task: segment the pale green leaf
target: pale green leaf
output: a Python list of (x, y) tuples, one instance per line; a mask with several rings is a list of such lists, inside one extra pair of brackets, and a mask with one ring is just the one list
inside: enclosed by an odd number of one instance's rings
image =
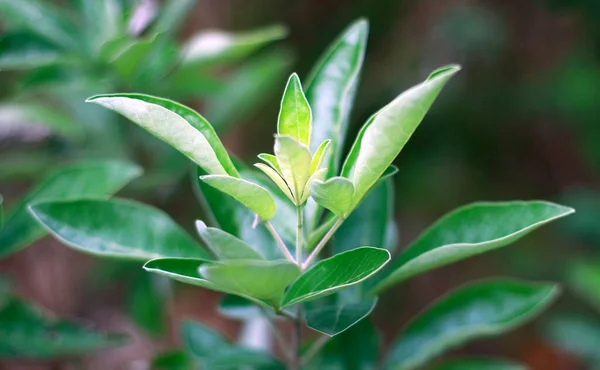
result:
[(391, 259), (388, 250), (371, 247), (362, 247), (347, 252), (341, 253), (317, 263), (306, 271), (289, 287), (284, 296), (282, 306), (289, 306), (327, 296), (347, 287), (357, 284), (369, 278), (383, 267)]
[(312, 181), (310, 191), (313, 198), (321, 206), (329, 210), (336, 215), (343, 218), (347, 217), (353, 206), (353, 201), (354, 187), (351, 181), (342, 177), (333, 177), (325, 181)]
[(384, 278), (376, 287), (376, 291), (380, 291), (394, 284), (426, 271), (507, 245), (519, 239), (542, 225), (573, 213), (573, 209), (552, 203), (540, 201), (531, 201), (525, 202), (515, 201), (513, 202), (476, 203), (462, 207), (449, 213), (441, 218), (419, 237), (402, 253), (393, 261)]
[(315, 181), (323, 181), (325, 177), (327, 174), (327, 168), (321, 168), (314, 172), (310, 177), (305, 186), (303, 190), (302, 197), (300, 203), (303, 204), (306, 202), (310, 195), (310, 188), (311, 184)]
[(340, 334), (359, 322), (370, 314), (377, 303), (377, 299), (372, 298), (358, 303), (347, 304), (343, 303), (307, 308), (305, 317), (307, 326), (328, 336), (334, 336)]
[(285, 180), (293, 195), (297, 205), (301, 204), (300, 200), (302, 200), (304, 189), (311, 175), (310, 169), (311, 155), (307, 147), (291, 137), (278, 135), (275, 140), (274, 150), (281, 172), (282, 176)]
[(525, 282), (503, 279), (472, 283), (459, 288), (433, 304), (408, 325), (392, 345), (390, 353), (385, 361), (387, 369), (408, 370), (418, 368), (445, 351), (455, 348), (477, 338), (495, 336), (513, 329), (536, 317), (556, 299), (560, 290), (556, 285)]
[(228, 154), (212, 127), (201, 115), (189, 108), (169, 100), (141, 94), (108, 94), (91, 97), (86, 101), (98, 104), (121, 114), (162, 140), (174, 147), (211, 174), (226, 174), (237, 177), (239, 175)]
[(235, 259), (264, 259), (264, 257), (245, 242), (230, 234), (217, 228), (207, 227), (204, 222), (197, 220), (196, 223), (196, 228), (200, 236), (204, 242), (215, 254), (220, 260)]
[(29, 204), (53, 200), (71, 200), (81, 198), (108, 198), (133, 179), (141, 174), (141, 169), (137, 166), (126, 162), (114, 161), (95, 162), (81, 163), (65, 167), (48, 176), (23, 198), (9, 216), (3, 228), (0, 232), (0, 257), (4, 257), (21, 249), (34, 242), (46, 234), (44, 228), (37, 223), (27, 210)]
[(144, 204), (128, 200), (119, 199), (105, 200), (81, 200), (38, 202), (30, 205), (30, 211), (41, 225), (63, 243), (79, 251), (99, 256), (144, 261), (161, 257), (189, 257), (206, 258), (210, 255), (171, 219), (167, 214), (160, 210)]
[(290, 200), (290, 201), (294, 202), (294, 197), (291, 192), (290, 189), (285, 181), (278, 172), (271, 167), (261, 163), (256, 163), (255, 166), (265, 173), (277, 186)]
[(402, 93), (391, 102), (376, 113), (367, 121), (359, 133), (344, 164), (342, 171), (342, 176), (352, 180), (355, 187), (355, 205), (357, 205), (366, 193), (385, 172), (400, 152), (420, 123), (445, 84), (460, 68), (454, 65), (441, 68), (433, 72), (426, 81)]
[(328, 139), (324, 141), (323, 141), (319, 147), (317, 149), (312, 158), (310, 168), (310, 172), (313, 173), (319, 169), (320, 168), (323, 161), (324, 156), (326, 156), (328, 149), (332, 140)]
[(287, 83), (281, 103), (278, 120), (277, 131), (279, 135), (289, 136), (305, 146), (309, 145), (311, 137), (311, 109), (305, 96), (298, 75), (294, 73), (290, 77)]
[(276, 209), (275, 201), (270, 193), (264, 188), (258, 185), (243, 179), (227, 176), (215, 175), (200, 176), (201, 180), (218, 190), (231, 196), (237, 200), (259, 216), (263, 220), (269, 220), (275, 215)]
[(259, 160), (260, 159), (267, 164), (274, 170), (278, 173), (281, 174), (281, 170), (277, 161), (277, 157), (274, 155), (266, 153), (262, 153), (258, 155)]

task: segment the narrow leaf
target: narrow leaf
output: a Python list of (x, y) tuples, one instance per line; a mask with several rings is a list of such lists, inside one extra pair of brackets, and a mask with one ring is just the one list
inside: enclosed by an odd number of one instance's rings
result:
[(212, 127), (201, 115), (189, 108), (169, 100), (141, 94), (108, 94), (91, 97), (86, 101), (98, 104), (121, 114), (162, 140), (174, 147), (211, 174), (225, 174), (240, 177), (228, 154)]
[(21, 200), (7, 220), (3, 228), (0, 232), (0, 257), (4, 257), (19, 250), (34, 242), (46, 234), (44, 228), (37, 223), (27, 211), (28, 204), (36, 203), (49, 200), (69, 200), (81, 198), (107, 198), (133, 179), (141, 174), (141, 170), (138, 166), (125, 162), (111, 161), (82, 163), (64, 167), (46, 178), (33, 190)]
[(157, 17), (153, 26), (153, 31), (156, 33), (174, 33), (185, 24), (185, 18), (189, 16), (197, 2), (196, 0), (180, 0), (178, 1), (172, 1), (164, 2), (162, 7), (158, 13)]
[(289, 136), (305, 146), (309, 146), (311, 135), (311, 109), (305, 96), (298, 76), (294, 73), (290, 77), (287, 83), (281, 103), (278, 121), (277, 131), (279, 135)]
[(302, 274), (289, 288), (286, 292), (284, 297), (282, 306), (289, 306), (315, 299), (332, 294), (340, 290), (361, 282), (367, 279), (381, 269), (390, 259), (390, 255), (388, 250), (371, 247), (363, 247), (343, 253), (334, 256), (319, 262)]
[(351, 181), (342, 177), (333, 177), (325, 181), (311, 181), (311, 195), (316, 202), (323, 207), (329, 210), (336, 215), (343, 218), (347, 217), (353, 205), (353, 199), (354, 187)]
[(308, 308), (306, 314), (306, 320), (307, 326), (328, 336), (335, 336), (345, 331), (363, 319), (371, 313), (375, 306), (377, 301), (376, 299), (370, 299), (359, 303), (347, 304), (335, 304), (322, 307)]
[(513, 329), (536, 317), (558, 297), (559, 289), (556, 285), (532, 283), (502, 279), (472, 283), (457, 289), (433, 304), (409, 324), (392, 346), (391, 351), (386, 361), (387, 369), (415, 369), (425, 364), (430, 360), (446, 351), (457, 347), (477, 338), (495, 336)]
[(313, 173), (319, 169), (320, 168), (323, 161), (324, 156), (326, 156), (331, 141), (332, 140), (328, 139), (324, 141), (323, 141), (316, 151), (312, 158), (310, 166), (310, 172)]
[(208, 258), (209, 254), (185, 232), (163, 211), (138, 202), (120, 199), (110, 200), (80, 200), (36, 203), (30, 206), (31, 213), (48, 231), (65, 244), (79, 251), (100, 256), (143, 261), (161, 257), (171, 257)]
[(259, 216), (263, 220), (269, 220), (275, 215), (276, 209), (275, 201), (270, 193), (262, 187), (246, 180), (228, 176), (214, 175), (200, 176), (201, 180), (218, 190), (231, 196), (237, 200)]
[(544, 224), (573, 213), (573, 209), (548, 202), (538, 201), (532, 201), (524, 202), (516, 201), (514, 202), (476, 203), (462, 207), (442, 217), (417, 239), (397, 258), (392, 263), (385, 278), (376, 286), (375, 291), (381, 291), (392, 285), (405, 280), (420, 273), (507, 245), (519, 239)]
[(290, 188), (297, 205), (301, 204), (300, 199), (302, 198), (304, 189), (311, 175), (310, 171), (311, 155), (307, 147), (296, 140), (288, 136), (276, 136), (274, 151), (283, 177)]
[(277, 161), (277, 157), (274, 155), (266, 153), (262, 153), (258, 155), (259, 160), (260, 159), (267, 164), (274, 170), (278, 173), (281, 174), (281, 170)]
[(220, 260), (235, 259), (264, 259), (264, 257), (245, 242), (228, 233), (217, 228), (207, 227), (205, 223), (198, 220), (196, 223), (196, 228), (200, 236), (208, 247), (211, 249)]
[(292, 202), (294, 202), (294, 197), (290, 189), (285, 181), (278, 172), (276, 172), (273, 168), (268, 166), (261, 163), (256, 163), (255, 166), (267, 175), (288, 198)]

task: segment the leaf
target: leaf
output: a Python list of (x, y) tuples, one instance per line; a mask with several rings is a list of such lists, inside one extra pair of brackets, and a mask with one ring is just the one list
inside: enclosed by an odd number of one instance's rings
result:
[(196, 223), (196, 228), (200, 236), (204, 242), (215, 254), (220, 260), (237, 259), (264, 259), (264, 257), (245, 242), (228, 233), (217, 228), (207, 227), (204, 222), (197, 220)]
[(276, 25), (239, 33), (232, 33), (216, 30), (203, 31), (196, 34), (189, 38), (183, 45), (182, 62), (185, 65), (194, 65), (212, 63), (212, 64), (232, 62), (238, 61), (262, 47), (283, 38), (287, 35), (287, 31), (283, 26)]
[(273, 168), (268, 166), (261, 163), (256, 163), (254, 166), (261, 170), (264, 173), (272, 180), (286, 197), (292, 202), (294, 202), (294, 197), (292, 194), (290, 189), (285, 181), (280, 174), (276, 172)]
[(360, 19), (348, 27), (329, 47), (317, 63), (311, 73), (306, 86), (306, 96), (312, 110), (313, 120), (313, 132), (310, 146), (311, 150), (315, 150), (321, 142), (327, 139), (333, 139), (330, 154), (325, 156), (325, 167), (329, 167), (329, 175), (337, 174), (342, 153), (351, 109), (358, 84), (366, 48), (368, 32), (368, 21)]
[(22, 199), (9, 217), (0, 233), (0, 258), (15, 252), (34, 242), (46, 234), (45, 230), (31, 217), (26, 208), (28, 204), (51, 200), (69, 200), (81, 198), (107, 198), (133, 179), (141, 174), (141, 169), (137, 166), (126, 162), (114, 161), (100, 161), (98, 162), (86, 162), (64, 167), (47, 177)]
[(497, 279), (468, 284), (455, 290), (430, 306), (405, 328), (398, 339), (392, 344), (390, 353), (386, 359), (387, 369), (415, 369), (425, 364), (430, 360), (450, 349), (455, 348), (477, 338), (495, 336), (513, 329), (537, 316), (549, 306), (559, 295), (558, 285), (533, 283), (504, 279)]
[(571, 266), (568, 271), (567, 282), (571, 289), (588, 302), (600, 311), (600, 262), (598, 261), (593, 262), (587, 261), (579, 261), (579, 262)]
[(300, 268), (295, 264), (286, 260), (265, 261), (257, 260), (229, 260), (205, 265), (200, 267), (200, 273), (203, 277), (221, 287), (231, 294), (237, 294), (243, 296), (249, 296), (261, 300), (267, 301), (276, 308), (283, 295), (285, 288), (295, 280), (300, 274)]
[(76, 356), (121, 345), (126, 341), (124, 335), (115, 333), (103, 334), (86, 327), (63, 320), (51, 318), (44, 312), (40, 308), (12, 297), (0, 310), (0, 358), (41, 359), (56, 358), (70, 356)]
[(95, 56), (105, 44), (125, 35), (125, 24), (123, 16), (124, 7), (119, 0), (107, 0), (103, 1), (91, 0), (83, 0), (78, 2), (80, 3), (80, 8), (85, 26), (83, 30), (87, 38), (88, 48)]
[(328, 139), (324, 141), (323, 141), (316, 151), (312, 158), (310, 166), (310, 172), (313, 173), (318, 170), (321, 166), (323, 159), (327, 152), (331, 141), (332, 140)]
[(334, 256), (319, 262), (303, 273), (288, 289), (283, 297), (282, 306), (290, 306), (329, 295), (347, 287), (357, 284), (367, 279), (381, 269), (391, 259), (388, 250), (371, 247), (363, 247), (343, 253)]
[(1, 231), (4, 225), (4, 206), (3, 208), (4, 199), (1, 193), (0, 194), (0, 231)]
[(475, 358), (460, 358), (447, 361), (432, 368), (434, 370), (527, 370), (527, 366), (514, 362), (503, 359), (481, 358), (473, 357)]
[(7, 25), (34, 33), (43, 38), (65, 48), (76, 50), (81, 47), (81, 43), (78, 38), (79, 34), (64, 10), (47, 1), (31, 0), (0, 0), (0, 17)]
[(152, 370), (189, 370), (193, 369), (192, 361), (186, 353), (182, 351), (175, 350), (158, 354), (152, 361), (150, 368)]
[(559, 349), (580, 359), (584, 359), (592, 364), (600, 364), (600, 353), (598, 350), (598, 343), (600, 343), (600, 322), (597, 317), (593, 318), (584, 316), (577, 314), (567, 315), (563, 314), (551, 318), (543, 329), (544, 337), (552, 344)]
[(309, 145), (311, 137), (311, 109), (305, 96), (298, 75), (293, 73), (288, 80), (281, 103), (278, 119), (277, 131), (278, 135), (289, 136), (305, 146)]
[(353, 199), (354, 187), (351, 181), (342, 177), (333, 177), (325, 181), (311, 181), (311, 195), (319, 205), (329, 210), (337, 216), (344, 218), (347, 217), (353, 204)]
[(443, 87), (453, 75), (459, 71), (460, 67), (453, 65), (434, 70), (426, 81), (402, 93), (391, 102), (376, 113), (367, 121), (360, 131), (349, 153), (342, 170), (342, 176), (352, 180), (355, 187), (355, 206), (359, 203), (362, 198), (384, 173), (398, 155), (424, 117)]
[(218, 190), (231, 196), (237, 200), (259, 216), (263, 220), (268, 220), (274, 217), (276, 210), (275, 202), (272, 196), (267, 190), (260, 186), (246, 180), (229, 176), (217, 175), (200, 176), (201, 180)]
[(99, 256), (142, 261), (163, 257), (210, 258), (209, 254), (184, 231), (163, 211), (141, 203), (123, 199), (101, 200), (82, 200), (34, 203), (30, 207), (31, 213), (43, 226), (59, 240), (72, 248), (82, 252)]
[(159, 138), (174, 147), (211, 174), (227, 174), (231, 176), (240, 177), (228, 154), (212, 127), (201, 115), (189, 108), (169, 100), (141, 94), (107, 94), (90, 97), (87, 101), (100, 105), (121, 114)]
[(142, 271), (136, 278), (128, 295), (128, 310), (131, 317), (138, 325), (148, 333), (156, 337), (163, 335), (165, 331), (165, 314), (163, 297), (159, 293), (156, 281), (152, 281), (156, 276), (148, 274)]
[(187, 18), (198, 2), (195, 0), (181, 0), (179, 1), (173, 1), (165, 2), (158, 13), (153, 26), (153, 31), (156, 33), (162, 33), (164, 32), (174, 34), (185, 24), (185, 18)]
[(4, 71), (9, 70), (19, 70), (43, 67), (53, 65), (65, 60), (66, 55), (61, 50), (51, 43), (33, 34), (25, 33), (9, 33), (2, 36), (0, 40), (0, 69)]
[(198, 357), (208, 357), (218, 349), (224, 348), (229, 346), (228, 342), (222, 335), (211, 328), (198, 322), (194, 322), (186, 319), (181, 326), (181, 334), (183, 343), (189, 352)]
[(288, 136), (276, 136), (274, 150), (281, 172), (282, 177), (284, 178), (294, 197), (296, 205), (300, 205), (303, 197), (304, 189), (311, 175), (310, 171), (311, 155), (307, 147), (296, 140)]
[(376, 305), (377, 299), (370, 299), (359, 303), (347, 304), (335, 304), (322, 307), (316, 307), (307, 309), (306, 316), (306, 322), (307, 326), (326, 335), (333, 337), (345, 331), (369, 315)]
[(56, 107), (48, 108), (38, 104), (12, 103), (4, 103), (0, 105), (0, 126), (8, 126), (8, 130), (12, 126), (28, 127), (29, 126), (40, 126), (72, 140), (80, 139), (83, 133), (81, 126), (70, 117), (57, 110)]
[(444, 216), (437, 221), (393, 261), (384, 279), (376, 286), (375, 291), (380, 292), (390, 286), (426, 271), (507, 245), (519, 239), (539, 227), (549, 222), (573, 213), (573, 209), (552, 203), (540, 201), (515, 201), (505, 202), (474, 203), (457, 209)]

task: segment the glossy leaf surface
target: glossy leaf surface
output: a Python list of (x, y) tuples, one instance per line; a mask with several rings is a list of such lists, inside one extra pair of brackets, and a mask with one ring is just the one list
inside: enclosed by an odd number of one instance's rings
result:
[(217, 228), (207, 227), (205, 223), (201, 221), (196, 221), (196, 228), (200, 236), (204, 242), (220, 260), (235, 259), (264, 259), (264, 257), (245, 242), (226, 232)]
[(128, 200), (113, 199), (111, 200), (81, 200), (37, 203), (30, 206), (31, 212), (40, 223), (58, 239), (67, 245), (79, 251), (100, 256), (143, 261), (163, 257), (210, 258), (209, 254), (171, 219), (167, 214), (160, 210), (144, 204)]
[(345, 288), (361, 282), (377, 272), (391, 259), (388, 250), (371, 247), (363, 247), (343, 253), (334, 256), (319, 262), (303, 273), (287, 290), (283, 299), (283, 306), (289, 306), (326, 296)]
[(278, 120), (277, 131), (279, 135), (288, 136), (296, 140), (303, 145), (308, 146), (310, 142), (311, 134), (311, 109), (305, 96), (298, 75), (294, 73), (290, 77), (287, 83), (282, 100)]
[(461, 287), (434, 303), (409, 324), (393, 344), (386, 362), (387, 369), (416, 369), (447, 350), (457, 347), (474, 339), (497, 335), (513, 329), (538, 315), (557, 298), (559, 291), (557, 285), (530, 283), (512, 280), (499, 279), (477, 282)]
[(82, 163), (64, 167), (47, 177), (22, 199), (7, 219), (4, 227), (0, 232), (0, 257), (6, 256), (32, 243), (46, 234), (45, 230), (39, 225), (27, 211), (27, 205), (49, 200), (68, 200), (82, 198), (107, 198), (120, 189), (133, 179), (141, 174), (141, 169), (131, 163), (116, 161), (94, 162)]
[(328, 305), (321, 307), (308, 308), (305, 317), (307, 326), (328, 336), (335, 336), (345, 331), (369, 315), (376, 305), (376, 299), (370, 299), (359, 303), (345, 304), (344, 303), (338, 304)]
[(376, 290), (380, 291), (396, 283), (400, 282), (420, 273), (491, 250), (505, 246), (519, 239), (539, 227), (549, 222), (573, 213), (573, 209), (552, 203), (539, 201), (520, 202), (476, 203), (462, 207), (442, 217), (418, 238), (402, 253), (394, 260), (387, 272), (387, 276), (377, 285)]

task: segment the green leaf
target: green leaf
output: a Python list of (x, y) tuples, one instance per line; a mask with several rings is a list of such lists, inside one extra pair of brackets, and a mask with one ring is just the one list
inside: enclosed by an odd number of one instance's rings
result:
[(47, 177), (33, 190), (21, 200), (7, 220), (4, 227), (0, 232), (0, 257), (4, 257), (21, 249), (34, 242), (46, 234), (45, 230), (35, 221), (27, 211), (27, 205), (50, 200), (69, 200), (81, 198), (107, 198), (133, 179), (141, 174), (141, 169), (137, 166), (126, 162), (114, 161), (95, 162), (81, 163), (64, 167)]
[(156, 33), (162, 33), (164, 32), (172, 34), (177, 32), (185, 23), (185, 19), (189, 16), (197, 3), (197, 0), (181, 0), (177, 1), (170, 1), (164, 2), (158, 14), (153, 26), (153, 31)]
[(460, 358), (447, 361), (432, 368), (434, 370), (527, 370), (526, 366), (515, 362), (502, 359), (480, 358), (474, 357), (476, 358)]
[(228, 154), (212, 127), (201, 115), (189, 108), (169, 100), (141, 94), (109, 94), (105, 95), (97, 95), (88, 99), (87, 102), (98, 104), (121, 114), (162, 140), (174, 147), (211, 174), (220, 174), (238, 177), (239, 175)]
[(82, 45), (78, 37), (80, 34), (76, 29), (64, 9), (59, 8), (50, 2), (37, 0), (22, 0), (18, 1), (10, 0), (0, 0), (0, 17), (7, 25), (34, 33), (43, 38), (65, 48), (76, 50)]
[(253, 297), (259, 300), (267, 301), (275, 307), (277, 307), (283, 295), (285, 288), (295, 280), (300, 274), (300, 268), (295, 264), (286, 260), (265, 261), (257, 260), (231, 260), (205, 265), (200, 267), (200, 272), (201, 276), (223, 288), (229, 293)]
[(3, 208), (4, 199), (1, 193), (0, 194), (0, 231), (1, 231), (4, 225), (4, 206)]
[(208, 175), (200, 177), (201, 180), (218, 190), (231, 196), (237, 200), (259, 216), (263, 220), (269, 220), (275, 215), (276, 209), (275, 201), (272, 196), (265, 188), (246, 180), (234, 177), (219, 175)]
[(596, 316), (595, 318), (578, 315), (567, 315), (563, 314), (558, 316), (552, 317), (544, 328), (544, 336), (551, 344), (565, 352), (587, 361), (591, 364), (600, 364), (600, 353), (598, 350), (598, 343), (600, 343), (600, 321)]
[(34, 34), (24, 33), (9, 33), (2, 36), (0, 40), (0, 70), (17, 70), (43, 67), (53, 65), (65, 60), (66, 56), (59, 48), (45, 40), (38, 37)]
[(328, 139), (324, 141), (323, 141), (316, 151), (312, 158), (310, 166), (310, 172), (313, 173), (318, 170), (321, 166), (324, 157), (327, 153), (331, 141), (332, 140)]
[(305, 318), (307, 326), (328, 336), (335, 336), (345, 331), (369, 315), (372, 312), (378, 300), (374, 298), (358, 303), (344, 304), (346, 303), (328, 305), (319, 307), (312, 307), (307, 309)]
[(600, 311), (600, 262), (581, 261), (569, 267), (567, 281), (572, 290)]
[(311, 155), (307, 147), (296, 140), (288, 136), (283, 136), (277, 135), (275, 141), (274, 152), (281, 170), (281, 174), (290, 189), (295, 201), (296, 206), (302, 204), (301, 201), (304, 196), (304, 189), (311, 175), (310, 171)]
[(273, 42), (283, 38), (287, 35), (287, 31), (283, 26), (275, 25), (259, 29), (237, 33), (231, 33), (215, 30), (199, 32), (188, 39), (183, 46), (182, 64), (186, 65), (211, 64), (220, 64), (237, 61), (245, 57), (251, 53)]
[(159, 293), (156, 280), (157, 276), (148, 274), (141, 270), (142, 274), (137, 275), (128, 295), (128, 310), (133, 321), (150, 334), (157, 337), (163, 335), (165, 331), (165, 314), (164, 310), (165, 306), (163, 298)]
[(125, 342), (125, 337), (120, 334), (103, 334), (84, 326), (77, 325), (68, 321), (52, 318), (44, 312), (40, 308), (12, 297), (0, 310), (0, 358), (40, 359), (59, 358), (69, 356), (76, 356), (121, 345)]
[(261, 163), (257, 163), (253, 165), (264, 173), (272, 180), (286, 197), (292, 202), (294, 202), (294, 197), (290, 189), (285, 181), (278, 172), (271, 167)]
[(194, 355), (200, 357), (208, 357), (219, 349), (224, 348), (229, 346), (228, 341), (220, 334), (213, 329), (200, 323), (194, 322), (186, 319), (181, 326), (181, 332), (182, 340), (186, 348)]
[(70, 139), (75, 140), (80, 139), (83, 133), (81, 126), (70, 117), (57, 110), (56, 107), (50, 108), (38, 104), (12, 103), (4, 103), (0, 105), (0, 126), (13, 126), (17, 125), (26, 127), (29, 126), (39, 126), (44, 127), (51, 131)]
[(351, 181), (342, 177), (333, 177), (325, 181), (311, 181), (311, 195), (316, 202), (323, 207), (329, 210), (336, 215), (343, 218), (347, 217), (353, 205), (353, 199), (354, 187)]
[(399, 282), (426, 271), (507, 245), (519, 239), (539, 227), (549, 222), (573, 213), (573, 209), (552, 203), (540, 201), (514, 202), (475, 203), (460, 208), (449, 213), (441, 218), (419, 237), (399, 256), (392, 263), (385, 278), (374, 289), (379, 292)]
[(398, 155), (424, 117), (443, 87), (448, 81), (460, 68), (454, 65), (441, 68), (433, 72), (426, 81), (402, 93), (370, 118), (360, 131), (349, 153), (342, 170), (342, 176), (352, 180), (355, 187), (355, 206), (359, 203), (362, 198), (384, 173)]
[(347, 287), (357, 284), (367, 279), (381, 269), (391, 259), (388, 250), (371, 247), (363, 247), (346, 252), (341, 253), (319, 262), (305, 272), (289, 287), (284, 296), (282, 306), (289, 306), (327, 296)]
[(103, 1), (91, 0), (83, 0), (78, 2), (80, 3), (80, 8), (85, 26), (83, 30), (87, 39), (90, 51), (97, 54), (106, 43), (112, 41), (121, 36), (124, 36), (126, 31), (123, 16), (124, 9), (122, 2), (118, 0), (107, 0)]
[(30, 207), (31, 213), (46, 229), (62, 242), (79, 251), (99, 256), (142, 261), (163, 257), (210, 258), (209, 254), (164, 212), (148, 205), (124, 199), (100, 200), (82, 200), (34, 203)]
[(200, 236), (204, 242), (215, 254), (220, 260), (237, 259), (264, 259), (264, 257), (245, 242), (228, 233), (217, 228), (207, 227), (204, 222), (197, 220), (196, 223), (196, 228)]
[(153, 370), (192, 370), (193, 368), (192, 362), (189, 356), (185, 352), (176, 350), (158, 354), (152, 361), (150, 369)]
[(391, 351), (386, 360), (387, 369), (415, 369), (425, 364), (430, 360), (450, 349), (455, 348), (477, 338), (495, 336), (513, 329), (536, 317), (556, 299), (559, 293), (558, 285), (533, 283), (502, 279), (497, 279), (468, 284), (450, 293), (429, 307), (408, 325), (391, 347)]
[(305, 146), (309, 145), (311, 137), (311, 109), (305, 96), (298, 75), (293, 73), (288, 80), (281, 102), (280, 110), (278, 120), (277, 131), (278, 135), (289, 136)]
[(351, 109), (358, 84), (366, 48), (368, 32), (368, 21), (360, 19), (349, 26), (329, 47), (316, 64), (307, 83), (306, 96), (312, 110), (313, 118), (313, 132), (310, 146), (311, 150), (315, 150), (321, 142), (327, 139), (333, 139), (332, 144), (331, 154), (325, 156), (325, 167), (329, 167), (329, 174), (337, 174), (342, 153)]

